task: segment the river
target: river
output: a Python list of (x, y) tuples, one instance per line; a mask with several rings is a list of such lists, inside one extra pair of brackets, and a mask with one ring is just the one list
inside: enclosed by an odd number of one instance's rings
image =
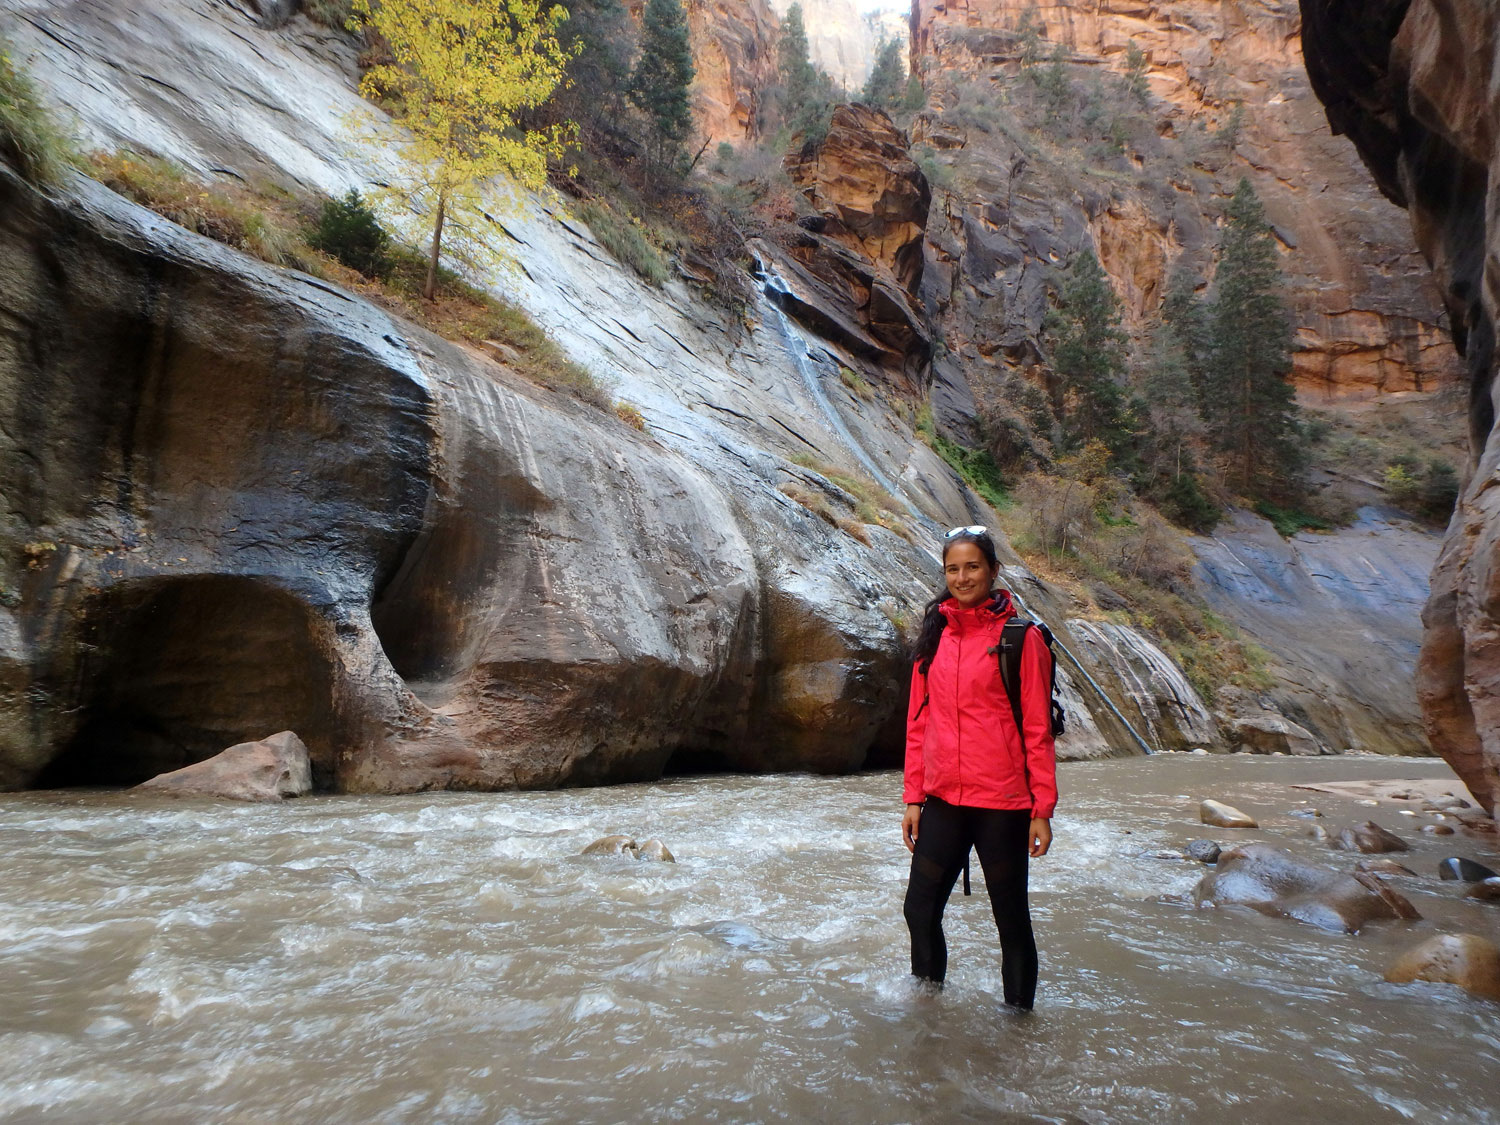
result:
[[(1002, 1011), (994, 933), (981, 887), (949, 906), (950, 986), (938, 996), (915, 994), (907, 980), (898, 776), (712, 776), (617, 788), (529, 793), (310, 798), (270, 807), (178, 803), (124, 793), (60, 792), (0, 795), (0, 1120), (23, 1122), (174, 1122), (1083, 1121), (1500, 1121), (1500, 1008), (1439, 985), (1385, 985), (1380, 974), (1396, 953), (1440, 929), (1500, 936), (1500, 905), (1466, 902), (1434, 875), (1441, 856), (1460, 853), (1499, 866), (1492, 842), (1464, 834), (1428, 839), (1398, 810), (1289, 787), (1300, 780), (1452, 777), (1434, 760), (1165, 756), (1063, 765), (1054, 853), (1033, 865), (1033, 905), (1043, 957), (1037, 1012), (1028, 1018)], [(1347, 869), (1354, 860), (1304, 838), (1309, 822), (1288, 812), (1316, 805), (1331, 828), (1373, 816), (1414, 843), (1402, 860), (1425, 877), (1399, 883), (1427, 920), (1377, 925), (1348, 937), (1241, 910), (1194, 909), (1190, 892), (1203, 869), (1175, 854), (1193, 837), (1269, 839)], [(593, 838), (615, 832), (663, 838), (676, 864), (578, 855)], [(1236, 833), (1196, 824), (1197, 800), (1212, 795), (1261, 816), (1262, 830)]]

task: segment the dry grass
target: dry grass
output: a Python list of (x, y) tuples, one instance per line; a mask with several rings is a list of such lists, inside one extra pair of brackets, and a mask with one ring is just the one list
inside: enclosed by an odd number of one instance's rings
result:
[(641, 432), (645, 432), (647, 427), (644, 416), (636, 406), (624, 401), (617, 401), (614, 405), (614, 412), (621, 421)]
[(904, 510), (901, 504), (882, 487), (866, 475), (838, 469), (808, 454), (798, 453), (789, 458), (793, 463), (817, 473), (853, 498), (853, 516), (862, 523), (882, 526), (910, 541), (911, 534), (899, 517)]
[(276, 186), (197, 181), (168, 161), (127, 153), (96, 153), (89, 158), (89, 171), (105, 185), (179, 225), (277, 266), (296, 268), (354, 291), (382, 308), (450, 340), (476, 345), (524, 378), (607, 411), (615, 409), (612, 398), (588, 370), (570, 360), (559, 346), (522, 310), (467, 283), (450, 270), (441, 269), (433, 301), (420, 296), (427, 271), (426, 256), (408, 248), (392, 247), (390, 272), (381, 279), (370, 279), (310, 246), (307, 239), (321, 207), (318, 200), (298, 197)]

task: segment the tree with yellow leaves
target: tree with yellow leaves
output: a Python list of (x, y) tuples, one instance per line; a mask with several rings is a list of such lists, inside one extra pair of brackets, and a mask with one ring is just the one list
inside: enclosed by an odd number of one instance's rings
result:
[(572, 53), (559, 42), (557, 33), (567, 9), (549, 0), (353, 0), (353, 25), (366, 26), (384, 40), (392, 60), (373, 67), (362, 77), (361, 94), (387, 106), (411, 135), (398, 146), (404, 175), (379, 193), (431, 216), (431, 251), (423, 296), (432, 299), (446, 224), (458, 227), (479, 244), (485, 246), (483, 186), (504, 174), (526, 188), (537, 189), (545, 185), (548, 156), (559, 156), (572, 133), (571, 122), (542, 129), (526, 129), (518, 120), (520, 113), (545, 101), (563, 81)]

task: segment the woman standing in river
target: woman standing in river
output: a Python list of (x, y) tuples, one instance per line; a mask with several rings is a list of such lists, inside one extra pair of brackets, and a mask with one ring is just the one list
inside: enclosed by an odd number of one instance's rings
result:
[(947, 952), (941, 924), (944, 908), (972, 848), (978, 853), (1001, 942), (1004, 1002), (1026, 1012), (1034, 1002), (1038, 965), (1027, 897), (1028, 860), (1047, 853), (1052, 839), (1050, 824), (1057, 798), (1051, 712), (1051, 653), (1038, 628), (1026, 628), (1020, 654), (1020, 731), (1003, 683), (997, 656), (1005, 622), (1015, 615), (1009, 592), (993, 588), (999, 569), (995, 544), (985, 528), (972, 525), (947, 532), (943, 554), (946, 589), (928, 604), (915, 649), (905, 764), (903, 838), (913, 855), (904, 911), (911, 934), (913, 974), (940, 986), (946, 974)]

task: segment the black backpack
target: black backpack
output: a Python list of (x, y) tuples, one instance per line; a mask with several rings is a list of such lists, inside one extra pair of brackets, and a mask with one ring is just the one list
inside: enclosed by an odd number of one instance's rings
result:
[(1000, 673), (1017, 727), (1023, 738), (1020, 674), (1020, 657), (1027, 629), (1037, 628), (1047, 646), (1051, 662), (1050, 705), (1052, 735), (1056, 737), (1065, 733), (1065, 714), (1057, 693), (1056, 664), (1053, 635), (1045, 623), (1014, 617), (1003, 626), (1000, 643), (989, 651), (997, 654)]

